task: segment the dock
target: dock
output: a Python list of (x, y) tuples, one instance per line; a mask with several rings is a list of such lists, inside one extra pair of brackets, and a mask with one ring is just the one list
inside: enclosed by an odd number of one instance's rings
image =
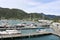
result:
[(60, 33), (52, 33), (52, 34), (57, 36), (60, 37)]
[(52, 32), (52, 34), (57, 36), (60, 37), (60, 29), (56, 27), (53, 26), (52, 28), (54, 32)]
[(34, 29), (46, 29), (44, 28), (0, 28), (0, 30), (6, 30), (10, 29), (13, 30), (14, 29), (19, 30), (23, 30)]
[(0, 39), (4, 38), (2, 39), (7, 38), (14, 38), (18, 37), (21, 38), (27, 38), (25, 37), (29, 38), (27, 37), (33, 37), (43, 35), (47, 35), (52, 33), (48, 32), (35, 32), (37, 33), (27, 34), (12, 34), (0, 35)]

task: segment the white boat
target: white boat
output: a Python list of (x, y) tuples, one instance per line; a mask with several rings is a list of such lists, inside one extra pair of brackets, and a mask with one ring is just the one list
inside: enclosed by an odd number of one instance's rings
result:
[(9, 34), (21, 34), (21, 31), (15, 30), (7, 30), (5, 31)]
[(38, 28), (33, 24), (29, 24), (24, 27), (26, 28)]
[(5, 31), (0, 31), (0, 34), (9, 34)]
[(6, 18), (5, 20), (1, 20), (1, 23), (0, 28), (9, 27), (10, 27), (12, 26), (8, 24), (8, 20)]
[(21, 31), (15, 30), (8, 30), (4, 31), (0, 31), (0, 34), (21, 34)]
[(25, 24), (16, 24), (15, 26), (18, 28), (25, 27)]

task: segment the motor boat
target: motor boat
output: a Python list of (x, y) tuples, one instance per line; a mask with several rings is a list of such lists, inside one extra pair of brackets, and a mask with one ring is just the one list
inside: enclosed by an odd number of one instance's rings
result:
[(21, 34), (21, 31), (15, 30), (7, 30), (5, 31), (9, 34)]
[(4, 31), (0, 31), (0, 34), (5, 34), (3, 35), (8, 34), (21, 34), (21, 31), (15, 30), (6, 30)]
[(20, 28), (25, 27), (25, 24), (16, 24), (16, 26), (15, 24), (16, 28)]
[(0, 34), (9, 34), (5, 31), (0, 31)]

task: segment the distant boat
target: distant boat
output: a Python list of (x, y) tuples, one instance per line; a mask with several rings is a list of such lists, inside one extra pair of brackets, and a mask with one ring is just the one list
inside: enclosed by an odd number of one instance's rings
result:
[(25, 24), (16, 24), (15, 26), (16, 28), (20, 28), (25, 27)]
[(8, 24), (8, 20), (6, 18), (5, 20), (1, 20), (0, 28), (6, 28), (11, 27), (13, 26)]
[(39, 29), (37, 30), (35, 31), (37, 32), (46, 32), (46, 29)]
[(25, 28), (38, 28), (35, 26), (38, 26), (32, 23), (27, 25), (26, 24)]

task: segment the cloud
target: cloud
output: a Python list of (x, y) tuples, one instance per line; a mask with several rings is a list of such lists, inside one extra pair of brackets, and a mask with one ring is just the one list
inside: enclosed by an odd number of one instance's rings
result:
[(44, 0), (2, 0), (4, 1), (0, 0), (0, 5), (1, 7), (10, 8), (14, 8), (23, 9), (25, 11), (30, 13), (31, 12), (38, 12), (38, 13), (42, 12), (46, 14), (47, 14), (60, 15), (60, 0), (48, 0), (50, 1)]
[(33, 9), (28, 9), (32, 11), (29, 12), (42, 12), (46, 14), (59, 15), (60, 15), (60, 0), (58, 0), (56, 1), (44, 4), (43, 3), (39, 5), (36, 5), (38, 6), (31, 8)]

